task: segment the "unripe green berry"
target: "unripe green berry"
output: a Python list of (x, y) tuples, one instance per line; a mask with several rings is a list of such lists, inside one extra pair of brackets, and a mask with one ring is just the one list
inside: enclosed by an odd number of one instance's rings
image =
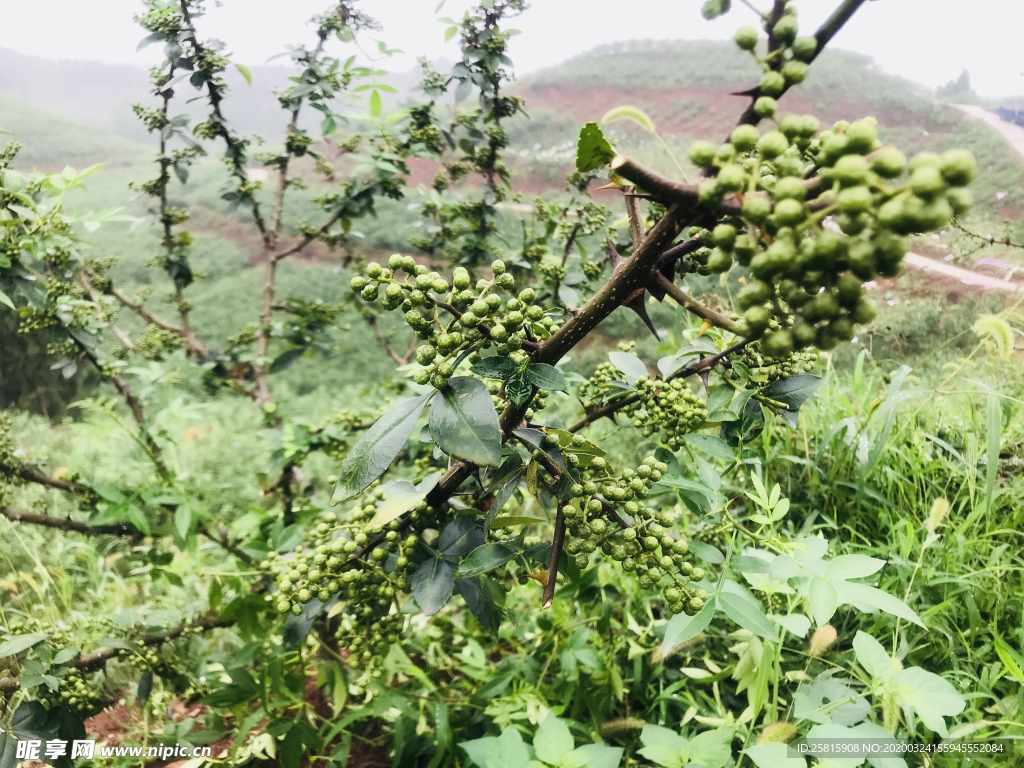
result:
[(736, 45), (743, 50), (750, 51), (756, 47), (759, 35), (756, 28), (749, 26), (745, 26), (738, 29), (734, 38)]

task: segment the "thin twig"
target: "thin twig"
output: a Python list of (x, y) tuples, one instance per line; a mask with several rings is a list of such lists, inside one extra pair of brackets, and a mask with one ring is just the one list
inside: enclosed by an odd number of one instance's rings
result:
[(552, 603), (557, 581), (558, 568), (564, 544), (566, 525), (562, 504), (559, 504), (557, 509), (552, 542), (552, 546), (547, 573), (547, 580), (544, 586), (542, 596), (542, 608), (548, 608)]
[(717, 327), (721, 328), (737, 335), (741, 335), (741, 328), (737, 323), (705, 306), (682, 290), (679, 286), (657, 271), (652, 277), (652, 283), (691, 313)]

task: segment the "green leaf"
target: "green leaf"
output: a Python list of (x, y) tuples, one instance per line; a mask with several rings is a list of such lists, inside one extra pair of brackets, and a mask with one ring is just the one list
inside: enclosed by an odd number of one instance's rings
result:
[(728, 12), (731, 7), (731, 0), (707, 0), (702, 8), (702, 15), (709, 20), (713, 19)]
[(525, 403), (532, 394), (533, 388), (526, 377), (525, 371), (520, 370), (513, 373), (507, 381), (505, 387), (505, 391), (513, 405), (519, 407)]
[(610, 123), (624, 120), (632, 122), (651, 133), (657, 133), (653, 122), (648, 115), (636, 107), (628, 106), (620, 106), (610, 110), (601, 118), (600, 123), (604, 125)]
[(893, 678), (900, 704), (912, 706), (917, 715), (926, 726), (943, 737), (948, 736), (944, 716), (953, 717), (961, 713), (966, 705), (966, 701), (949, 682), (940, 676), (917, 667), (895, 671)]
[(134, 504), (129, 504), (127, 510), (127, 519), (132, 525), (144, 534), (149, 535), (151, 532), (150, 524), (142, 509)]
[(605, 137), (602, 130), (596, 123), (588, 122), (582, 127), (578, 137), (576, 157), (576, 170), (581, 173), (586, 173), (608, 164), (615, 156), (615, 151)]
[(306, 347), (297, 347), (287, 350), (280, 354), (271, 364), (269, 368), (269, 373), (277, 373), (286, 369), (303, 356), (307, 349)]
[(471, 762), (480, 768), (489, 768), (489, 761), (493, 755), (496, 758), (500, 755), (500, 750), (497, 737), (485, 737), (460, 743), (459, 746), (465, 751)]
[(454, 377), (449, 380), (448, 385), (438, 391), (432, 402), (430, 417), (430, 432), (436, 444), (445, 452), (480, 465), (497, 466), (501, 459), (501, 433), (496, 412), (487, 388), (480, 380), (470, 377)]
[(774, 382), (763, 391), (763, 395), (770, 399), (786, 404), (788, 408), (778, 413), (791, 428), (796, 429), (799, 410), (803, 403), (813, 395), (817, 389), (824, 383), (824, 379), (810, 374), (798, 374)]
[(492, 525), (497, 528), (504, 528), (512, 526), (519, 526), (545, 524), (550, 521), (540, 518), (535, 518), (516, 516), (508, 516), (493, 519)]
[(561, 372), (551, 365), (539, 363), (530, 365), (525, 369), (524, 374), (526, 379), (530, 384), (539, 388), (554, 391), (566, 391), (567, 386)]
[(709, 563), (717, 565), (725, 562), (725, 556), (720, 550), (713, 546), (704, 542), (694, 541), (689, 541), (689, 551), (699, 558)]
[(498, 737), (486, 737), (462, 743), (458, 745), (464, 749), (472, 762), (480, 768), (525, 768), (530, 761), (530, 755), (518, 732), (513, 728), (508, 728)]
[(690, 740), (688, 747), (687, 762), (692, 764), (704, 766), (708, 768), (722, 768), (731, 761), (732, 752), (731, 745), (736, 729), (729, 727), (721, 727), (699, 733)]
[(726, 441), (721, 438), (714, 435), (706, 434), (691, 433), (684, 436), (684, 440), (691, 445), (701, 451), (713, 457), (727, 462), (731, 462), (735, 459), (735, 455), (732, 449)]
[(438, 557), (432, 557), (420, 564), (412, 576), (412, 592), (417, 604), (427, 616), (437, 613), (449, 600), (453, 592), (455, 584), (452, 565)]
[(570, 468), (566, 463), (559, 447), (548, 442), (546, 434), (540, 430), (529, 428), (515, 430), (513, 434), (529, 445), (540, 451), (559, 469), (574, 480), (578, 479), (579, 475), (575, 468)]
[(383, 473), (406, 444), (425, 405), (432, 393), (428, 393), (417, 398), (401, 403), (386, 413), (364, 434), (350, 451), (342, 465), (332, 503), (336, 504), (360, 493)]
[(32, 633), (30, 634), (20, 635), (9, 639), (0, 645), (0, 658), (3, 658), (14, 655), (28, 649), (42, 640), (46, 637), (45, 633)]
[(694, 637), (706, 628), (712, 619), (716, 606), (716, 598), (711, 596), (700, 611), (696, 615), (676, 614), (668, 623), (663, 641), (662, 650), (663, 655), (667, 655), (671, 650), (681, 645)]
[(7, 294), (0, 290), (0, 303), (1, 303), (7, 306), (13, 310), (17, 310), (13, 302)]
[(377, 505), (375, 514), (367, 525), (367, 530), (376, 530), (382, 528), (390, 522), (411, 509), (426, 497), (426, 492), (421, 492), (411, 482), (403, 480), (385, 484), (386, 498)]
[(1024, 684), (1024, 673), (1017, 661), (1013, 658), (1014, 652), (1009, 647), (996, 630), (993, 627), (993, 641), (996, 652), (1007, 671), (1020, 683)]
[(852, 643), (857, 660), (874, 679), (882, 679), (892, 677), (896, 670), (891, 657), (874, 637), (862, 631), (858, 631)]
[(578, 764), (586, 768), (617, 768), (621, 765), (624, 749), (592, 744), (582, 746), (567, 754), (563, 760), (568, 761), (573, 760), (572, 764)]
[(612, 351), (608, 355), (610, 361), (614, 367), (624, 374), (626, 382), (631, 385), (639, 378), (648, 376), (648, 371), (645, 364), (637, 356), (621, 351)]
[(501, 612), (490, 592), (482, 582), (482, 577), (455, 579), (455, 583), (469, 610), (485, 628), (492, 632), (497, 632), (500, 624)]
[(823, 578), (815, 576), (811, 581), (808, 588), (808, 597), (815, 622), (819, 627), (827, 623), (835, 613), (838, 603), (838, 596), (834, 587)]
[(496, 472), (490, 484), (486, 490), (486, 494), (493, 494), (493, 499), (485, 519), (485, 530), (489, 530), (494, 519), (513, 495), (525, 470), (522, 458), (518, 453), (513, 453), (506, 458)]
[(180, 538), (185, 539), (188, 535), (191, 528), (192, 518), (192, 511), (190, 505), (184, 504), (178, 507), (175, 512), (175, 528)]
[(247, 66), (241, 64), (235, 63), (234, 66), (243, 77), (246, 81), (249, 86), (252, 86), (252, 76), (251, 72)]
[(484, 534), (478, 524), (479, 518), (471, 516), (465, 516), (456, 519), (442, 530), (436, 547), (443, 555), (455, 557), (466, 555), (485, 543)]
[(519, 370), (521, 366), (512, 359), (495, 355), (490, 357), (484, 358), (471, 367), (471, 371), (482, 377), (502, 380), (506, 379), (514, 373)]
[(574, 746), (574, 739), (567, 726), (550, 710), (540, 725), (534, 737), (533, 744), (537, 759), (550, 765), (557, 765), (564, 755), (573, 750)]
[(445, 34), (445, 42), (448, 42), (456, 33), (457, 35), (458, 30), (457, 26), (451, 26), (446, 29)]
[(153, 685), (153, 675), (152, 671), (146, 670), (140, 677), (137, 689), (136, 699), (136, 703), (142, 706), (147, 702)]
[(381, 113), (382, 105), (380, 93), (377, 89), (374, 89), (369, 100), (369, 106), (371, 117), (379, 117)]
[(639, 750), (639, 754), (665, 768), (679, 768), (683, 765), (689, 742), (679, 734), (668, 728), (648, 723), (644, 725), (641, 734), (641, 741), (645, 746)]
[(911, 622), (927, 630), (927, 628), (918, 615), (901, 600), (879, 589), (861, 584), (846, 582), (835, 583), (835, 589), (841, 604), (851, 604), (861, 608), (865, 606), (885, 612)]
[(749, 747), (744, 752), (757, 768), (807, 768), (807, 761), (802, 757), (790, 757), (787, 744), (780, 743), (766, 743)]
[(844, 555), (833, 559), (826, 568), (825, 577), (833, 580), (837, 579), (841, 580), (867, 577), (877, 572), (885, 565), (886, 561), (862, 555)]
[(472, 577), (486, 572), (505, 564), (516, 556), (516, 552), (502, 542), (494, 542), (479, 547), (469, 554), (460, 564), (457, 571), (458, 577)]
[(775, 630), (761, 608), (737, 593), (723, 590), (719, 596), (719, 606), (727, 616), (740, 626), (759, 636), (779, 643), (779, 638)]

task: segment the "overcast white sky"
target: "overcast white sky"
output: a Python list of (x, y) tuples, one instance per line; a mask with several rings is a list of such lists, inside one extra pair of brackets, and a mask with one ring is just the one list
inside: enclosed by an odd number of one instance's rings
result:
[[(977, 92), (992, 96), (1024, 93), (1024, 55), (1019, 39), (1024, 29), (1024, 2), (1017, 0), (874, 0), (867, 2), (837, 38), (835, 45), (871, 55), (883, 69), (930, 86), (943, 84), (968, 68)], [(737, 0), (731, 13), (711, 23), (699, 16), (700, 0), (534, 0), (532, 9), (509, 24), (526, 33), (516, 38), (511, 53), (520, 74), (553, 64), (605, 42), (640, 38), (679, 39), (724, 38), (756, 17)], [(4, 2), (0, 46), (39, 56), (150, 64), (159, 53), (153, 49), (136, 54), (135, 46), (142, 35), (131, 16), (142, 7), (141, 0), (32, 0), (28, 2)], [(223, 0), (219, 9), (210, 2), (208, 17), (201, 22), (201, 35), (225, 40), (239, 61), (255, 65), (282, 51), (284, 44), (308, 41), (311, 35), (304, 22), (330, 5), (330, 0)], [(360, 7), (384, 23), (382, 39), (406, 53), (385, 66), (395, 72), (410, 68), (420, 54), (433, 58), (455, 54), (455, 42), (443, 43), (444, 24), (435, 19), (436, 0), (362, 0)], [(831, 12), (839, 0), (800, 0), (801, 32), (810, 33)], [(448, 0), (439, 15), (459, 16), (471, 0)], [(757, 7), (768, 7), (770, 0), (750, 0)]]

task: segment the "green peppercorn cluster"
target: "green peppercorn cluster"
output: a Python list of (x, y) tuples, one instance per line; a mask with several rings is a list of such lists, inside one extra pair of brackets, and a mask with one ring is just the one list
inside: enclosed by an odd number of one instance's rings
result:
[[(661, 585), (670, 611), (693, 615), (702, 608), (707, 595), (703, 589), (687, 587), (689, 583), (703, 578), (704, 572), (687, 560), (687, 542), (669, 533), (674, 521), (671, 511), (651, 509), (644, 502), (652, 485), (662, 477), (669, 467), (653, 457), (648, 457), (635, 469), (625, 468), (619, 477), (611, 476), (608, 462), (602, 456), (588, 456), (585, 463), (573, 451), (574, 447), (581, 451), (586, 441), (575, 435), (570, 445), (562, 446), (567, 463), (581, 467), (580, 482), (571, 486), (572, 503), (563, 507), (569, 539), (565, 547), (566, 554), (573, 556), (577, 568), (584, 569), (590, 565), (590, 555), (598, 550), (619, 563), (625, 571), (637, 573), (640, 587), (647, 590)], [(622, 526), (628, 520), (615, 510), (628, 514), (632, 525)], [(548, 435), (554, 444), (559, 442), (557, 435)]]
[(611, 382), (622, 381), (623, 377), (622, 373), (610, 363), (605, 362), (599, 365), (589, 379), (580, 385), (579, 397), (585, 408), (589, 409), (603, 403), (611, 391)]
[(660, 430), (664, 441), (673, 451), (681, 445), (682, 437), (700, 428), (707, 418), (708, 412), (703, 401), (696, 395), (687, 383), (680, 379), (665, 380), (650, 380), (642, 376), (634, 385), (639, 403), (625, 407), (623, 411), (634, 418), (633, 425), (642, 429), (643, 437), (649, 437)]
[[(766, 387), (778, 380), (802, 373), (813, 371), (818, 361), (818, 353), (815, 349), (798, 350), (781, 357), (774, 357), (767, 355), (763, 348), (765, 340), (761, 339), (751, 343), (730, 357), (731, 364), (740, 363), (752, 373), (751, 382), (761, 388)], [(731, 367), (725, 370), (725, 378), (738, 379), (735, 369)], [(773, 331), (779, 328), (778, 320), (773, 319), (769, 324), (769, 330)]]
[[(284, 557), (272, 552), (261, 566), (274, 575), (277, 588), (276, 609), (282, 613), (301, 614), (304, 605), (315, 598), (325, 603), (337, 597), (342, 605), (336, 634), (349, 662), (371, 676), (379, 669), (379, 660), (385, 656), (390, 645), (399, 639), (402, 622), (398, 598), (409, 591), (412, 568), (411, 556), (420, 539), (416, 532), (403, 534), (404, 524), (397, 519), (370, 527), (379, 505), (388, 498), (387, 487), (375, 482), (343, 517), (328, 515), (314, 527), (308, 547), (301, 545)], [(432, 526), (437, 515), (450, 510), (435, 510), (422, 502), (409, 513), (409, 520), (420, 527)]]
[(83, 672), (75, 667), (65, 667), (66, 672), (60, 679), (60, 684), (58, 689), (40, 699), (51, 706), (56, 705), (62, 705), (77, 712), (81, 716), (87, 716), (95, 713), (103, 709), (104, 704), (99, 694), (98, 686), (93, 682), (87, 681)]
[[(504, 300), (498, 292), (513, 294), (516, 281), (499, 259), (490, 264), (494, 280), (479, 279), (473, 289), (468, 271), (460, 266), (454, 269), (451, 285), (436, 272), (430, 272), (410, 257), (393, 254), (387, 268), (371, 261), (366, 267), (366, 277), (353, 277), (349, 286), (367, 302), (377, 301), (383, 292), (382, 305), (385, 310), (402, 309), (407, 322), (424, 344), (417, 349), (416, 360), (423, 368), (414, 375), (414, 381), (423, 384), (429, 382), (436, 388), (442, 388), (454, 373), (456, 364), (469, 351), (471, 363), (477, 360), (472, 356), (492, 347), (500, 355), (526, 363), (526, 354), (522, 351), (523, 341), (548, 339), (559, 327), (554, 318), (545, 314), (544, 309), (534, 302), (537, 294), (530, 287)], [(450, 305), (456, 316), (444, 324), (437, 313), (439, 303)], [(400, 282), (394, 275), (403, 272), (408, 276)]]
[(782, 16), (771, 26), (770, 16), (766, 15), (763, 24), (764, 29), (771, 37), (775, 44), (775, 50), (761, 54), (757, 52), (759, 33), (757, 29), (750, 26), (739, 28), (734, 39), (738, 47), (751, 53), (762, 70), (760, 89), (761, 96), (753, 107), (759, 116), (768, 117), (774, 114), (776, 108), (775, 99), (781, 95), (787, 87), (801, 83), (807, 78), (809, 62), (813, 60), (818, 50), (818, 40), (811, 36), (800, 36), (796, 9), (793, 3), (787, 3)]
[[(976, 163), (968, 151), (952, 150), (941, 156), (922, 152), (909, 163), (897, 149), (880, 145), (874, 118), (838, 124), (814, 138), (819, 126), (814, 117), (787, 116), (778, 122), (778, 129), (761, 135), (755, 126), (743, 125), (734, 130), (729, 142), (717, 148), (705, 141), (691, 145), (691, 160), (706, 168), (717, 168), (717, 175), (700, 184), (700, 201), (717, 207), (730, 194), (741, 204), (739, 215), (724, 218), (713, 230), (700, 231), (708, 272), (727, 272), (736, 262), (750, 271), (751, 279), (735, 300), (743, 316), (743, 335), (754, 338), (766, 335), (764, 352), (775, 359), (811, 345), (827, 350), (854, 336), (856, 325), (871, 322), (876, 312), (863, 293), (863, 283), (880, 276), (896, 276), (908, 247), (906, 235), (940, 229), (971, 206), (971, 194), (964, 188), (975, 177)], [(781, 327), (767, 334), (772, 318), (779, 321)]]

